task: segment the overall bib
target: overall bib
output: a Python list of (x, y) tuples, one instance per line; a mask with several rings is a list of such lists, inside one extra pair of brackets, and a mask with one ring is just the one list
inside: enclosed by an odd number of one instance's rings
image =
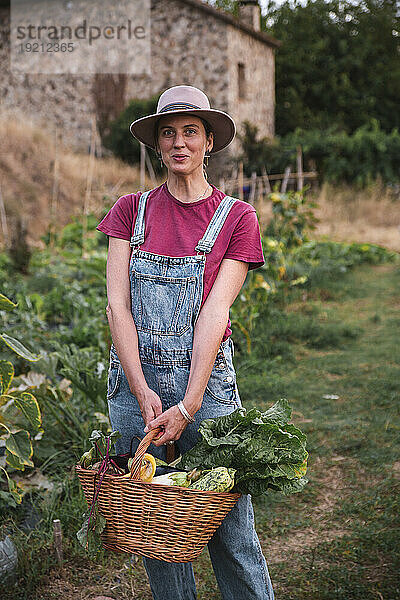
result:
[[(160, 396), (163, 412), (184, 398), (189, 376), (192, 353), (194, 329), (199, 314), (203, 292), (203, 278), (207, 252), (211, 250), (235, 200), (227, 195), (219, 204), (202, 238), (195, 248), (197, 254), (192, 256), (174, 257), (155, 254), (139, 249), (145, 238), (145, 207), (150, 190), (140, 196), (137, 216), (131, 241), (132, 253), (129, 266), (132, 316), (137, 330), (140, 361), (147, 385)], [(243, 495), (208, 542), (210, 556), (223, 600), (273, 600), (273, 591), (267, 567), (254, 526), (254, 517), (250, 496)], [(187, 425), (176, 445), (181, 453), (188, 451), (200, 438), (198, 431), (200, 423), (205, 419), (229, 414), (241, 406), (232, 357), (234, 353), (233, 343), (230, 337), (221, 343), (203, 398), (202, 406), (194, 416), (195, 422)], [(122, 434), (116, 445), (117, 453), (129, 452), (132, 437), (143, 439), (145, 425), (136, 397), (132, 393), (113, 344), (111, 345), (107, 396), (111, 426)], [(196, 592), (192, 563), (173, 563), (145, 558), (144, 563), (149, 579), (154, 600), (196, 600)], [(165, 460), (167, 446), (157, 447), (151, 445), (149, 452)]]

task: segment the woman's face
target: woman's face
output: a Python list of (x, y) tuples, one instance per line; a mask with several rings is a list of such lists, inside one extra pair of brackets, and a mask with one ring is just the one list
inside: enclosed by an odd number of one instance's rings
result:
[(158, 124), (158, 134), (157, 138), (159, 147), (163, 161), (168, 170), (178, 174), (186, 175), (195, 172), (199, 167), (202, 171), (205, 152), (211, 150), (212, 146), (212, 133), (210, 133), (209, 141), (207, 140), (204, 126), (200, 118), (190, 115), (166, 115), (161, 118)]

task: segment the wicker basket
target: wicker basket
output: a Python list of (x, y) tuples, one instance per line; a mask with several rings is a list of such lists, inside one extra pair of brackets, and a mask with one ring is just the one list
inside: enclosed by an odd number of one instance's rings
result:
[[(198, 557), (204, 547), (224, 518), (238, 500), (241, 494), (203, 491), (181, 487), (147, 483), (138, 480), (143, 456), (151, 442), (158, 434), (160, 430), (155, 429), (150, 431), (140, 443), (136, 452), (131, 470), (132, 479), (111, 475), (105, 475), (98, 496), (98, 508), (106, 519), (106, 527), (101, 535), (104, 548), (119, 552), (126, 552), (170, 562), (188, 562)], [(98, 477), (95, 471), (77, 466), (76, 470), (88, 504), (91, 504)]]

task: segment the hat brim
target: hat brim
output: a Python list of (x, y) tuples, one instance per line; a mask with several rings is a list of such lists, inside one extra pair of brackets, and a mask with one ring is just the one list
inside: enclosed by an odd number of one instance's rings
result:
[(214, 154), (220, 151), (230, 144), (234, 138), (236, 133), (236, 127), (232, 118), (225, 112), (214, 109), (180, 109), (182, 110), (167, 111), (162, 113), (158, 113), (140, 118), (131, 123), (130, 130), (133, 136), (141, 142), (155, 150), (155, 141), (154, 136), (156, 123), (160, 117), (178, 114), (193, 115), (204, 119), (209, 123), (213, 133), (213, 147), (210, 153)]

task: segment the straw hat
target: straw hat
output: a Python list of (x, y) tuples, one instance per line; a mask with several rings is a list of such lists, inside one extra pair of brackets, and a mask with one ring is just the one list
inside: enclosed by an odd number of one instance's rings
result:
[(234, 138), (236, 131), (235, 123), (231, 117), (226, 113), (222, 111), (210, 108), (210, 104), (207, 95), (196, 87), (185, 85), (179, 85), (167, 89), (161, 95), (158, 101), (157, 113), (143, 117), (136, 120), (130, 125), (130, 130), (133, 136), (151, 148), (155, 149), (155, 135), (157, 122), (162, 115), (167, 114), (178, 114), (187, 113), (205, 119), (209, 124), (213, 132), (213, 147), (210, 153), (214, 154), (227, 146)]

